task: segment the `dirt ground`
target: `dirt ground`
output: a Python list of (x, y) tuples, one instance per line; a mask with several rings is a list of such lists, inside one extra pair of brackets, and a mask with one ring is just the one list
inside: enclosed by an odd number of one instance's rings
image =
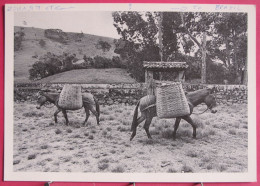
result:
[[(128, 173), (183, 172), (193, 172), (197, 173), (214, 172), (246, 172), (248, 167), (248, 137), (247, 104), (225, 105), (218, 106), (218, 112), (214, 114), (208, 112), (201, 115), (192, 115), (193, 120), (197, 125), (197, 139), (192, 139), (192, 127), (183, 120), (177, 132), (177, 139), (173, 140), (172, 135), (174, 119), (162, 119), (154, 118), (150, 128), (153, 139), (148, 139), (143, 128), (143, 123), (138, 127), (137, 134), (133, 141), (129, 141), (131, 133), (130, 129), (133, 113), (135, 106), (119, 105), (105, 106), (101, 106), (101, 121), (99, 127), (96, 123), (95, 117), (91, 115), (88, 122), (88, 126), (82, 126), (85, 116), (84, 109), (68, 112), (68, 117), (70, 121), (70, 126), (66, 126), (61, 112), (58, 116), (58, 124), (54, 123), (53, 113), (55, 112), (55, 107), (50, 108), (42, 107), (40, 111), (36, 109), (36, 104), (32, 103), (15, 103), (14, 110), (14, 149), (13, 159), (14, 171), (32, 172), (123, 172)], [(204, 110), (206, 106), (199, 106), (193, 111), (197, 113)]]

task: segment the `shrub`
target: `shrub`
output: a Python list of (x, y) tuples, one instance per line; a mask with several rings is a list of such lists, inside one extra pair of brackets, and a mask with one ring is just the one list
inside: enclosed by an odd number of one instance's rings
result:
[(57, 134), (61, 134), (63, 132), (59, 129), (56, 129), (55, 132)]
[(108, 162), (109, 164), (109, 160), (107, 159), (102, 159), (104, 160), (100, 160), (98, 163), (98, 167), (100, 170), (104, 170), (108, 168), (109, 166)]
[(193, 172), (193, 169), (190, 167), (186, 165), (184, 165), (181, 169), (181, 171), (185, 172), (183, 173)]
[(38, 80), (48, 76), (50, 76), (61, 72), (64, 71), (72, 70), (73, 69), (73, 65), (72, 61), (76, 60), (77, 59), (75, 54), (71, 55), (66, 53), (64, 53), (61, 55), (56, 55), (52, 53), (48, 52), (46, 54), (39, 59), (39, 61), (38, 61), (33, 64), (31, 69), (29, 69), (29, 74), (30, 74), (29, 78), (32, 80)]
[(22, 49), (22, 42), (24, 39), (25, 34), (22, 30), (22, 29), (19, 31), (14, 33), (14, 51), (18, 51)]
[(94, 63), (93, 67), (96, 68), (107, 68), (111, 67), (112, 61), (111, 59), (100, 56), (95, 56), (94, 59)]
[(93, 140), (94, 138), (94, 136), (93, 135), (89, 135), (88, 139), (89, 139)]
[(50, 63), (47, 63), (39, 61), (33, 64), (31, 69), (29, 69), (29, 74), (30, 74), (29, 78), (32, 80), (38, 80), (48, 76), (53, 75), (59, 72), (60, 72), (60, 68), (54, 64)]
[(42, 39), (39, 41), (39, 45), (43, 48), (46, 46), (46, 42)]
[(95, 65), (94, 64), (94, 62), (93, 58), (89, 57), (88, 58), (85, 54), (83, 57), (83, 58), (86, 63), (91, 66)]
[(36, 155), (34, 154), (32, 154), (28, 156), (28, 160), (31, 160), (36, 158)]
[(197, 157), (198, 157), (198, 156), (197, 152), (191, 150), (187, 152), (186, 155), (190, 157), (194, 157), (192, 158)]
[(104, 52), (106, 52), (110, 50), (111, 46), (108, 42), (100, 40), (101, 41), (98, 41), (97, 45), (96, 43), (96, 48), (99, 49), (100, 49)]
[(44, 35), (45, 37), (61, 43), (66, 44), (68, 40), (68, 38), (67, 33), (64, 32), (60, 29), (47, 29), (44, 31)]

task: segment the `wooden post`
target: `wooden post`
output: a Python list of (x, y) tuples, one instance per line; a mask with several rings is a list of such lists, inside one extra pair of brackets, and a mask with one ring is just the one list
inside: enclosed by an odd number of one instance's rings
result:
[(145, 72), (145, 82), (148, 83), (149, 83), (152, 78), (153, 80), (153, 71), (148, 69), (146, 69)]
[(154, 95), (154, 88), (153, 81), (154, 83), (153, 75), (153, 71), (148, 69), (146, 69), (145, 74), (145, 80), (147, 87), (147, 95)]
[(206, 32), (203, 32), (202, 48), (202, 58), (201, 73), (201, 82), (202, 84), (206, 84)]
[(183, 82), (185, 82), (185, 78), (184, 71), (179, 71), (178, 74), (178, 81)]

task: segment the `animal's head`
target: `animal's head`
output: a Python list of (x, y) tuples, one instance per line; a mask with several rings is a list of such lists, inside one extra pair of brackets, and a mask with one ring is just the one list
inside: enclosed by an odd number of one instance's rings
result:
[(40, 109), (43, 104), (44, 106), (44, 104), (47, 100), (45, 96), (43, 96), (43, 92), (41, 91), (40, 91), (36, 94), (37, 98), (37, 104), (39, 104), (35, 107), (38, 109)]
[(208, 93), (209, 94), (205, 97), (204, 101), (208, 108), (209, 109), (211, 110), (211, 113), (216, 113), (217, 111), (216, 106), (217, 108), (217, 104), (216, 99), (213, 93), (215, 92), (215, 87), (211, 88), (209, 88), (207, 89)]

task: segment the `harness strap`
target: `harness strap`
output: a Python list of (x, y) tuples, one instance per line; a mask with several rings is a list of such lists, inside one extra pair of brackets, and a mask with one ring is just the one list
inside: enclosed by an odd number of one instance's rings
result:
[(208, 107), (207, 108), (207, 109), (200, 113), (194, 113), (192, 114), (199, 115), (205, 113), (208, 109), (212, 108), (212, 104)]
[(140, 111), (142, 112), (152, 107), (156, 106), (156, 104), (151, 104), (153, 105), (148, 106), (142, 110)]

